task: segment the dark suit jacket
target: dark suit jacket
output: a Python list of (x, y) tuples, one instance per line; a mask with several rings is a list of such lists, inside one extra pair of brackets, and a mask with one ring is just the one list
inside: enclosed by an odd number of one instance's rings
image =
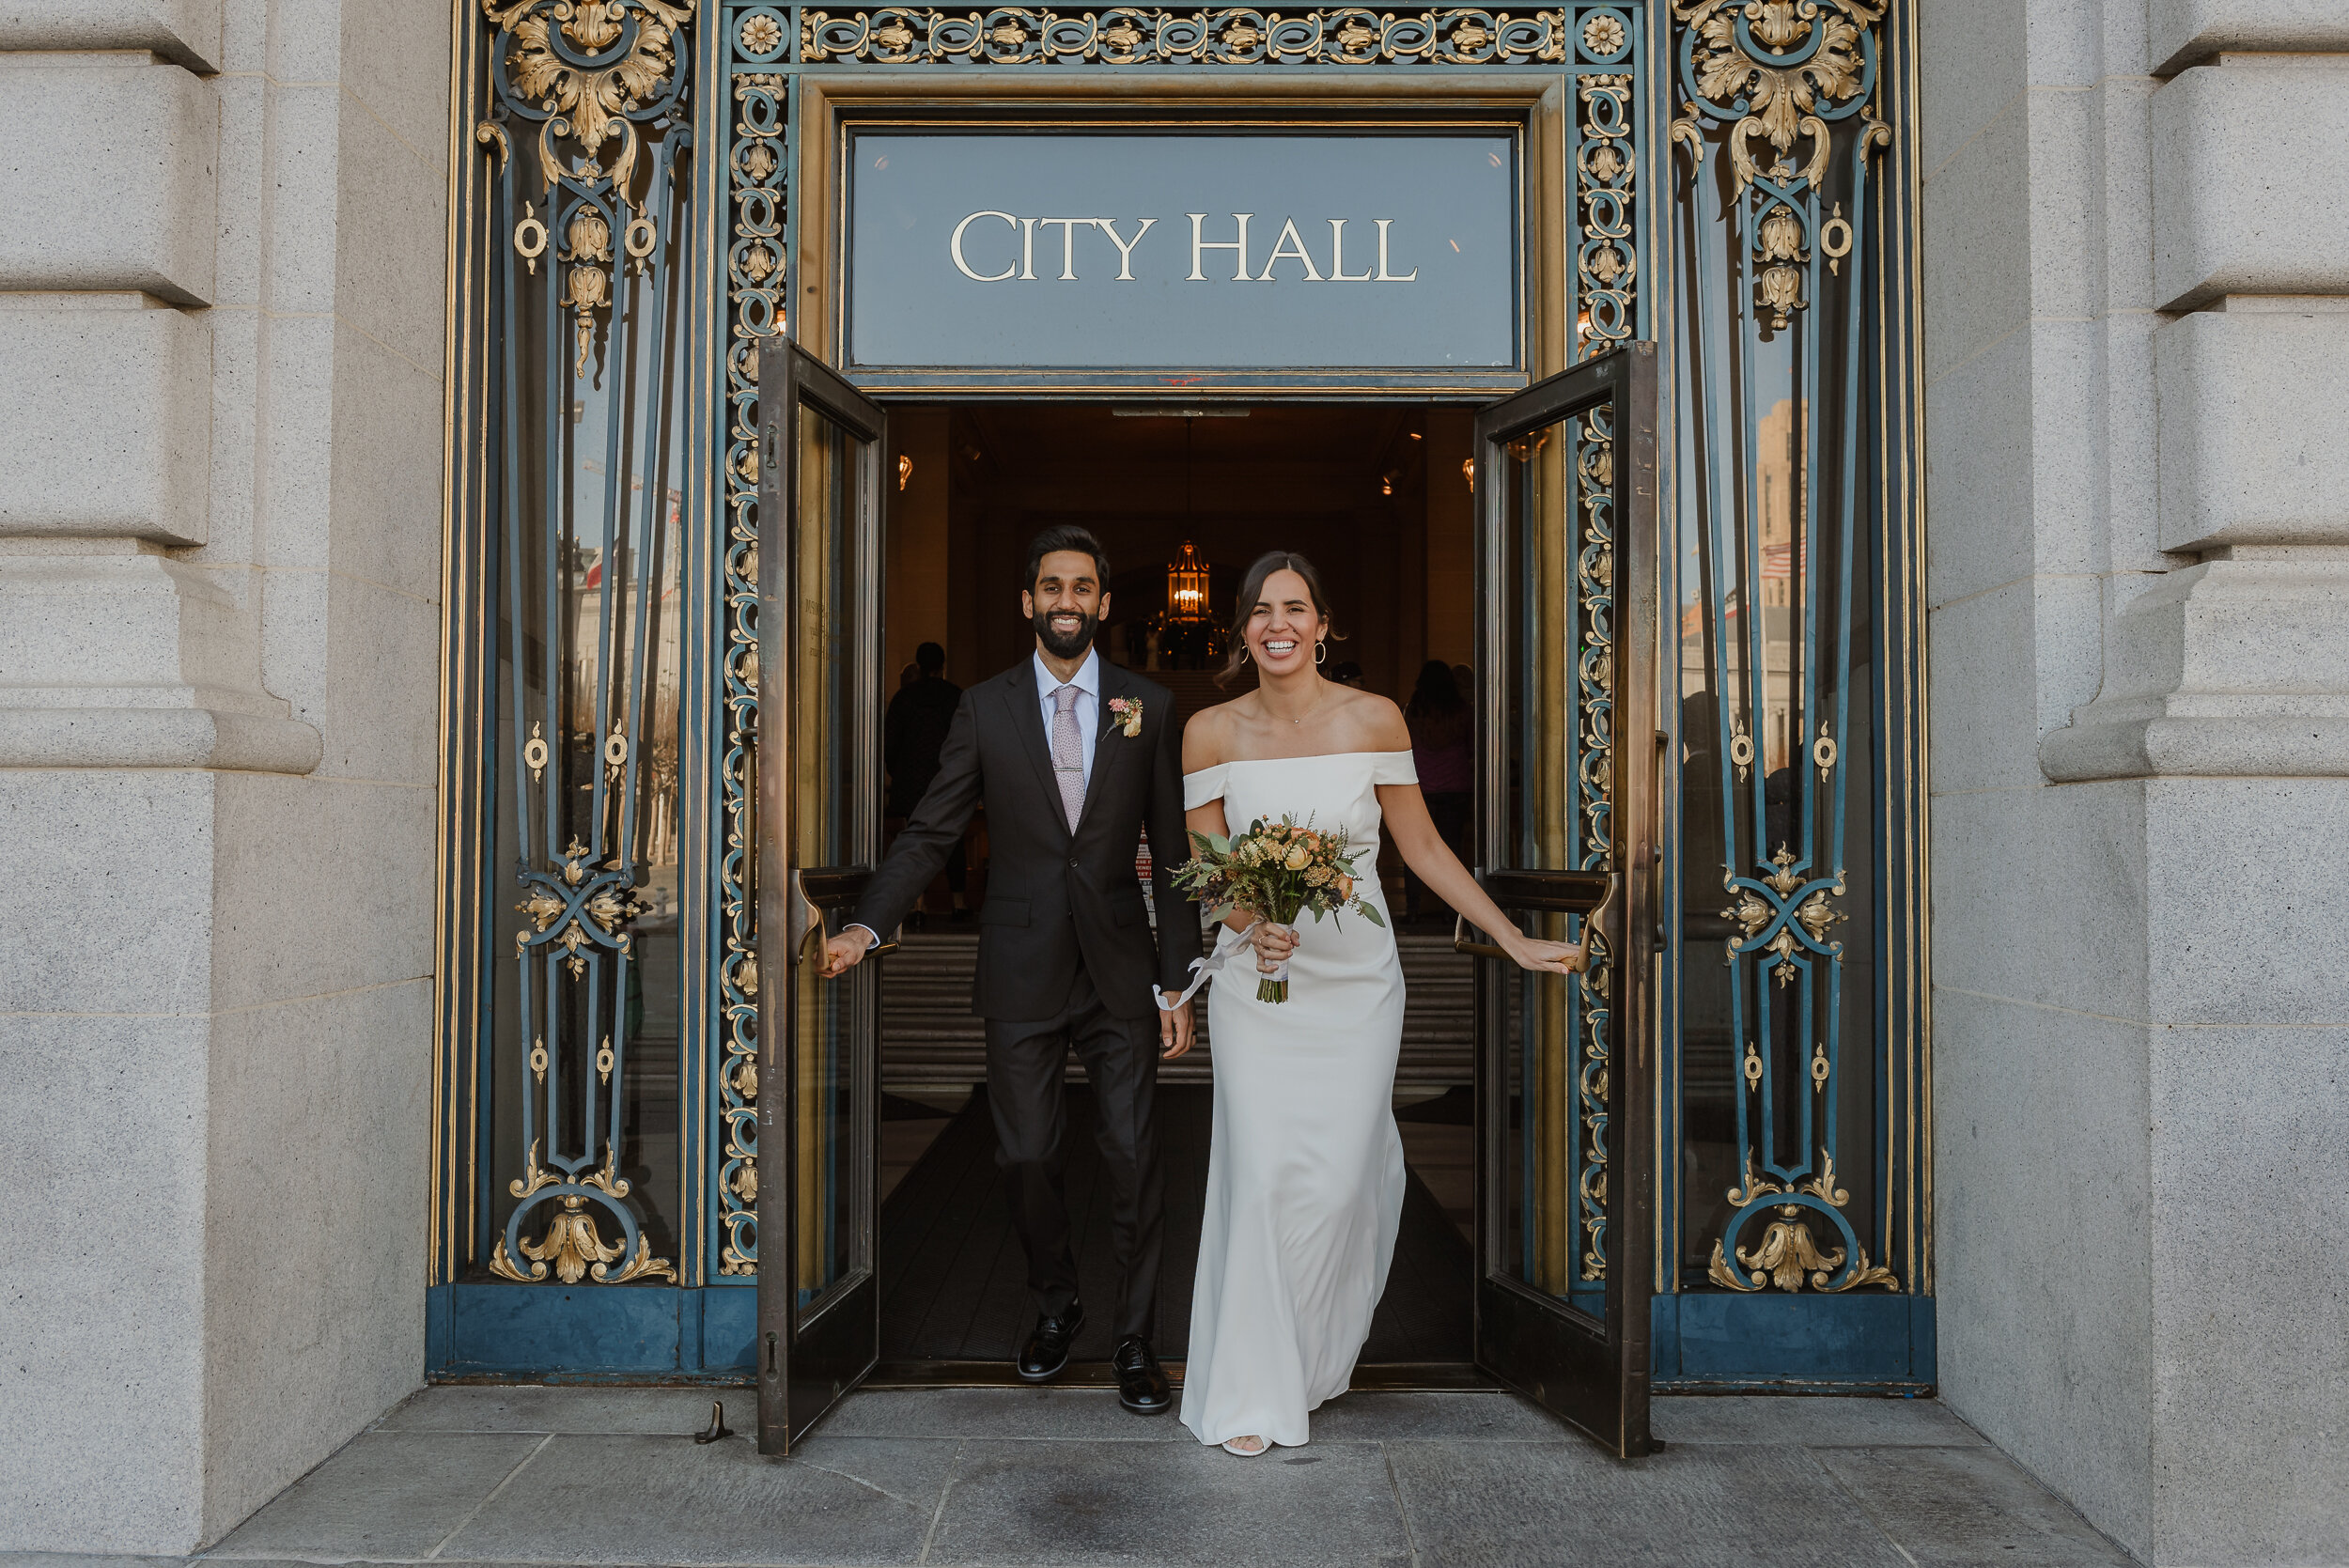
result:
[[(973, 1011), (994, 1020), (1050, 1018), (1065, 1006), (1081, 962), (1108, 1012), (1130, 1019), (1155, 1015), (1152, 983), (1177, 993), (1190, 982), (1189, 965), (1201, 952), (1196, 907), (1173, 888), (1172, 873), (1189, 858), (1174, 702), (1165, 689), (1102, 660), (1096, 756), (1078, 829), (1070, 833), (1052, 769), (1034, 656), (963, 692), (941, 753), (939, 771), (866, 889), (852, 921), (884, 935), (896, 927), (941, 866), (983, 798), (987, 808), (989, 853)], [(1159, 930), (1155, 945), (1134, 864), (1139, 836), (1148, 829)], [(1109, 706), (1118, 696), (1143, 703), (1140, 734), (1128, 738)]]

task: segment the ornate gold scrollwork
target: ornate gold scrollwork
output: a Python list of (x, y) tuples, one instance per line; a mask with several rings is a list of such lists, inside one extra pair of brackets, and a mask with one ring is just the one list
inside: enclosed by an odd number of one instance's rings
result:
[[(1595, 410), (1568, 424), (1579, 518), (1575, 569), (1575, 688), (1580, 757), (1576, 783), (1580, 821), (1576, 863), (1586, 868), (1614, 870), (1612, 829), (1614, 629), (1611, 615), (1615, 534), (1614, 497), (1615, 452), (1612, 424), (1605, 413)], [(1582, 1036), (1574, 1090), (1580, 1133), (1578, 1216), (1582, 1240), (1577, 1265), (1580, 1281), (1596, 1281), (1606, 1279), (1611, 1066), (1610, 978), (1612, 958), (1606, 931), (1587, 919), (1581, 928), (1593, 953), (1590, 966), (1576, 977), (1575, 1012)], [(1530, 455), (1539, 454), (1548, 432), (1535, 439)]]
[(641, 215), (629, 222), (624, 243), (633, 270), (641, 273), (649, 270), (651, 256), (658, 244), (657, 225), (651, 217)]
[[(676, 39), (691, 19), (698, 0), (481, 0), (484, 18), (509, 39), (502, 68), (502, 87), (538, 123), (538, 169), (551, 204), (548, 219), (559, 222), (566, 187), (575, 199), (557, 260), (567, 268), (560, 303), (574, 311), (574, 374), (584, 374), (599, 322), (611, 309), (614, 223), (624, 224), (626, 252), (637, 272), (648, 272), (658, 239), (652, 217), (636, 210), (635, 177), (642, 148), (637, 120), (651, 117), (679, 90)], [(528, 203), (512, 239), (532, 275), (550, 241), (549, 225)], [(510, 149), (503, 129), (484, 121), (475, 136), (487, 145), (493, 131), (502, 158)]]
[(1734, 965), (1739, 954), (1742, 944), (1750, 940), (1768, 924), (1772, 913), (1768, 904), (1750, 889), (1736, 889), (1736, 903), (1721, 911), (1722, 918), (1732, 921), (1739, 927), (1738, 933), (1726, 940), (1726, 961)]
[(528, 272), (535, 276), (536, 261), (546, 250), (550, 238), (546, 225), (536, 217), (534, 205), (525, 202), (525, 218), (515, 225), (513, 242), (517, 253), (524, 257)]
[[(1837, 1294), (1869, 1285), (1884, 1285), (1898, 1290), (1899, 1281), (1890, 1268), (1872, 1265), (1864, 1246), (1857, 1250), (1857, 1263), (1839, 1283), (1833, 1279), (1847, 1260), (1843, 1249), (1823, 1250), (1812, 1235), (1803, 1204), (1780, 1204), (1758, 1247), (1735, 1249), (1736, 1266), (1731, 1265), (1723, 1241), (1717, 1239), (1706, 1270), (1711, 1282), (1747, 1294), (1775, 1286), (1781, 1291), (1799, 1292), (1807, 1281), (1812, 1290)], [(1832, 1155), (1823, 1147), (1819, 1172), (1810, 1181), (1793, 1188), (1756, 1175), (1749, 1151), (1743, 1182), (1728, 1190), (1727, 1199), (1741, 1211), (1763, 1198), (1792, 1191), (1841, 1209), (1849, 1203), (1850, 1192), (1836, 1184)]]
[[(760, 702), (755, 613), (757, 583), (757, 351), (760, 339), (786, 329), (784, 257), (787, 253), (787, 196), (783, 158), (788, 83), (781, 73), (764, 70), (737, 70), (730, 77), (735, 112), (727, 176), (732, 225), (726, 273), (729, 324), (724, 362), (728, 398), (723, 545), (724, 644), (722, 706), (724, 715), (720, 817), (723, 845), (719, 872), (722, 1061), (718, 1070), (721, 1173), (717, 1182), (720, 1275), (743, 1276), (756, 1273), (758, 972), (755, 902), (749, 881), (755, 856), (755, 747)], [(873, 29), (872, 42), (891, 58), (911, 44), (912, 33), (893, 19)], [(739, 39), (744, 55), (770, 57), (785, 40), (746, 24)]]
[[(516, 932), (517, 955), (536, 944), (536, 939), (561, 924), (551, 944), (568, 955), (565, 961), (575, 979), (585, 970), (583, 950), (598, 942), (577, 917), (583, 914), (618, 953), (626, 955), (632, 950), (632, 938), (626, 924), (649, 908), (634, 888), (614, 884), (599, 888), (584, 897), (560, 895), (544, 884), (532, 887), (525, 899), (514, 908), (528, 918), (531, 929)], [(587, 846), (574, 837), (567, 848), (565, 861), (552, 874), (564, 887), (579, 889), (590, 874)], [(622, 862), (614, 860), (602, 868), (608, 872), (622, 870)]]
[(1843, 875), (1839, 870), (1832, 887), (1816, 890), (1795, 912), (1795, 918), (1816, 942), (1835, 955), (1842, 952), (1842, 943), (1827, 941), (1826, 933), (1835, 924), (1847, 920), (1847, 916), (1828, 904), (1829, 894), (1841, 894), (1843, 890)]
[(1854, 241), (1852, 225), (1842, 215), (1842, 205), (1839, 201), (1834, 204), (1833, 215), (1821, 226), (1821, 251), (1828, 258), (1830, 274), (1840, 275), (1840, 261), (1849, 255)]
[[(1825, 159), (1825, 127), (1812, 113), (1820, 101), (1844, 102), (1863, 91), (1860, 28), (1883, 18), (1883, 0), (1682, 0), (1673, 6), (1674, 18), (1699, 34), (1691, 53), (1697, 90), (1716, 104), (1744, 98), (1749, 109), (1730, 140), (1740, 190), (1757, 177), (1758, 167), (1745, 144), (1753, 136), (1766, 137), (1778, 156), (1771, 177), (1783, 180), (1797, 172), (1785, 161), (1798, 134), (1812, 133), (1817, 139), (1813, 168)], [(1783, 56), (1808, 41), (1815, 25), (1822, 35), (1814, 50), (1792, 63)], [(1749, 53), (1739, 36), (1741, 31), (1766, 46), (1766, 58)], [(1822, 3), (1835, 8), (1822, 19)]]
[[(1674, 0), (1673, 19), (1696, 35), (1688, 47), (1685, 89), (1690, 96), (1669, 131), (1673, 143), (1686, 142), (1698, 162), (1703, 154), (1700, 115), (1735, 121), (1725, 139), (1738, 194), (1762, 185), (1753, 235), (1756, 302), (1779, 331), (1812, 303), (1803, 296), (1804, 267), (1811, 261), (1816, 192), (1832, 152), (1828, 120), (1846, 118), (1874, 85), (1865, 30), (1883, 18), (1885, 0)], [(1834, 274), (1852, 247), (1852, 231), (1838, 204), (1834, 217), (1819, 224), (1817, 239)], [(1863, 105), (1860, 153), (1890, 143), (1890, 130)], [(1808, 139), (1808, 160), (1797, 162), (1797, 143)]]
[[(520, 1239), (518, 1250), (530, 1265), (525, 1272), (508, 1252), (503, 1234), (497, 1240), (489, 1266), (495, 1276), (517, 1282), (536, 1283), (552, 1277), (568, 1285), (589, 1278), (599, 1283), (619, 1283), (653, 1275), (676, 1281), (677, 1270), (667, 1260), (651, 1256), (648, 1242), (639, 1234), (634, 1256), (615, 1270), (611, 1265), (623, 1258), (625, 1242), (603, 1243), (585, 1192), (573, 1191), (553, 1195), (557, 1207), (539, 1240)], [(603, 1166), (580, 1180), (580, 1187), (598, 1190), (615, 1203), (629, 1195), (630, 1184), (616, 1173), (616, 1148), (607, 1142)], [(508, 1191), (525, 1203), (537, 1192), (559, 1182), (558, 1175), (537, 1165), (537, 1145), (534, 1142), (527, 1153), (524, 1176), (512, 1182)]]
[[(1576, 355), (1581, 358), (1609, 349), (1634, 335), (1638, 254), (1632, 241), (1632, 203), (1636, 163), (1631, 154), (1633, 80), (1629, 74), (1585, 75), (1579, 82), (1581, 147), (1577, 159), (1579, 235), (1576, 250), (1578, 303)], [(1622, 24), (1610, 16), (1595, 15), (1584, 28), (1585, 47), (1599, 54), (1613, 54), (1622, 47)], [(1592, 43), (1593, 33), (1602, 23), (1613, 26), (1613, 47), (1600, 49)]]
[[(1572, 35), (1563, 8), (1517, 14), (1452, 7), (1411, 13), (1338, 7), (1270, 13), (1246, 8), (1187, 9), (1119, 6), (1069, 13), (1036, 8), (1005, 8), (983, 13), (957, 13), (928, 7), (810, 11), (801, 18), (801, 59), (810, 63), (1020, 65), (1069, 60), (1109, 65), (1508, 64), (1563, 62)], [(1621, 49), (1620, 37), (1604, 48), (1611, 17), (1594, 17), (1584, 29), (1585, 47), (1601, 58)]]
[(770, 15), (754, 14), (744, 21), (739, 31), (739, 43), (746, 54), (762, 56), (772, 54), (782, 43), (784, 35), (782, 25)]
[[(1754, 1169), (1752, 1153), (1748, 1151), (1742, 1182), (1727, 1190), (1726, 1197), (1733, 1205), (1743, 1207), (1758, 1198), (1785, 1190), (1782, 1185), (1760, 1176)], [(1753, 1048), (1750, 1043), (1748, 1049), (1754, 1067), (1750, 1077), (1759, 1079), (1758, 1056), (1753, 1055)]]

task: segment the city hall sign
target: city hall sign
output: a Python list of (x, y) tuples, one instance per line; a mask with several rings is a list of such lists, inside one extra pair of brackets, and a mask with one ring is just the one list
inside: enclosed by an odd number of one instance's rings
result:
[(1517, 139), (1497, 132), (1365, 134), (922, 132), (855, 132), (848, 142), (847, 361), (850, 370), (1184, 367), (1229, 371), (1314, 369), (1373, 371), (1501, 370), (1522, 364)]

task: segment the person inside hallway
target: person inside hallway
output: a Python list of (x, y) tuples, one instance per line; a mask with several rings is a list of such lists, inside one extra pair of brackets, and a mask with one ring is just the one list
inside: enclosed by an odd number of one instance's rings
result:
[[(937, 642), (924, 642), (917, 649), (907, 678), (890, 701), (884, 720), (884, 764), (888, 778), (883, 820), (893, 835), (912, 814), (939, 770), (941, 753), (963, 689), (944, 677), (945, 649)], [(959, 839), (946, 850), (943, 869), (956, 921), (966, 917), (967, 858), (965, 842)]]
[[(1470, 832), (1473, 797), (1473, 715), (1460, 684), (1456, 667), (1432, 659), (1423, 665), (1405, 709), (1416, 769), (1428, 814), (1444, 844), (1464, 862), (1471, 862)], [(1414, 877), (1408, 880), (1409, 912), (1414, 918), (1440, 911), (1440, 908)]]
[(1121, 1403), (1146, 1415), (1172, 1408), (1171, 1389), (1154, 1349), (1164, 1210), (1153, 1107), (1159, 1059), (1181, 1056), (1192, 1043), (1191, 1003), (1160, 1012), (1152, 986), (1182, 994), (1201, 949), (1197, 908), (1174, 886), (1174, 858), (1154, 857), (1151, 878), (1159, 920), (1155, 937), (1134, 865), (1143, 829), (1156, 846), (1187, 844), (1177, 725), (1166, 689), (1102, 660), (1093, 644), (1110, 601), (1107, 554), (1086, 529), (1047, 528), (1031, 542), (1020, 605), (1034, 632), (1033, 656), (958, 696), (933, 776), (843, 932), (828, 942), (823, 974), (844, 974), (905, 917), (984, 801), (992, 846), (972, 1004), (987, 1023), (987, 1089), (1038, 1321), (1015, 1362), (1023, 1381), (1048, 1382), (1061, 1373), (1084, 1319), (1063, 1181), (1064, 1065), (1072, 1048), (1081, 1060), (1098, 1109), (1097, 1141), (1112, 1190), (1112, 1235), (1120, 1284), (1112, 1309)]

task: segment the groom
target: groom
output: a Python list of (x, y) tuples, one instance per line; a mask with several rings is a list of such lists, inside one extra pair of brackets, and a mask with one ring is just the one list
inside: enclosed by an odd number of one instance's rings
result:
[[(985, 800), (990, 852), (973, 1005), (986, 1021), (988, 1092), (1039, 1318), (1016, 1364), (1023, 1381), (1045, 1383), (1062, 1372), (1083, 1319), (1063, 1184), (1064, 1063), (1073, 1046), (1096, 1094), (1099, 1150), (1113, 1189), (1112, 1234), (1121, 1284), (1113, 1301), (1116, 1375), (1124, 1406), (1149, 1415), (1171, 1408), (1170, 1386), (1152, 1347), (1162, 1245), (1162, 1194), (1153, 1109), (1158, 1060), (1188, 1051), (1194, 1033), (1190, 1003), (1160, 1014), (1150, 986), (1179, 995), (1202, 949), (1195, 908), (1173, 888), (1172, 873), (1187, 857), (1177, 729), (1166, 690), (1101, 660), (1092, 643), (1109, 606), (1109, 567), (1099, 542), (1085, 529), (1066, 525), (1044, 530), (1030, 544), (1021, 605), (1036, 634), (1034, 657), (962, 693), (942, 748), (938, 772), (866, 889), (850, 924), (828, 942), (824, 975), (844, 974), (910, 910)], [(1159, 929), (1155, 944), (1134, 863), (1139, 835), (1148, 829)]]

